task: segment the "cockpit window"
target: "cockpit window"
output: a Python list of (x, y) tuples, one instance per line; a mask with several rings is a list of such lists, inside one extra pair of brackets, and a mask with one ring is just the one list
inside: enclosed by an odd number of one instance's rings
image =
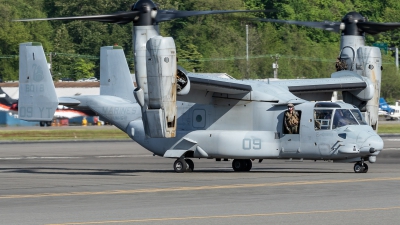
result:
[(336, 109), (335, 112), (333, 121), (333, 125), (332, 127), (333, 129), (338, 128), (343, 126), (352, 125), (358, 125), (358, 123), (351, 112), (347, 109)]
[(367, 123), (361, 113), (358, 109), (352, 109), (350, 110), (356, 119), (359, 123), (361, 125), (367, 125)]
[(317, 109), (315, 110), (314, 110), (315, 128), (317, 130), (321, 129), (322, 130), (327, 130), (331, 129), (331, 125), (333, 109)]

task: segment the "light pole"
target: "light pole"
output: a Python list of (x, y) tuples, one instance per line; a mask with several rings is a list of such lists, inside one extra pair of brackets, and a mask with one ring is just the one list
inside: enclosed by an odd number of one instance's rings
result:
[(274, 74), (274, 78), (277, 79), (278, 77), (278, 67), (279, 69), (278, 63), (278, 59), (279, 61), (280, 55), (278, 54), (275, 55), (270, 57), (272, 58), (276, 61), (273, 63)]
[(394, 51), (392, 50), (395, 50), (395, 62), (396, 67), (397, 71), (399, 67), (399, 62), (398, 51), (398, 47), (391, 47), (387, 49)]
[(248, 48), (249, 50), (248, 45), (248, 26), (246, 23), (246, 79), (250, 78), (249, 77), (249, 52)]

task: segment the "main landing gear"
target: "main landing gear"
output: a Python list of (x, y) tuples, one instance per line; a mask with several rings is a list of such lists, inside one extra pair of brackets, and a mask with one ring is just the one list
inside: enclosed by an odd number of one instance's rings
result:
[(39, 125), (41, 126), (39, 127), (51, 126), (52, 122), (50, 121), (40, 121)]
[(252, 167), (252, 161), (249, 159), (234, 159), (232, 162), (232, 167), (234, 171), (250, 171)]
[(194, 164), (192, 160), (190, 159), (178, 158), (174, 163), (174, 168), (175, 172), (179, 173), (188, 172), (192, 172), (194, 169)]
[(354, 172), (357, 173), (367, 173), (368, 169), (368, 165), (362, 160), (361, 162), (356, 162), (354, 166)]

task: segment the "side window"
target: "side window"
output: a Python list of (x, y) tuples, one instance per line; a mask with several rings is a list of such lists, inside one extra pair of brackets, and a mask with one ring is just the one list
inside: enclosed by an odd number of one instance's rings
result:
[(361, 113), (358, 109), (352, 109), (350, 110), (356, 119), (359, 123), (359, 124), (363, 125), (367, 125), (367, 123)]
[(317, 109), (315, 110), (314, 111), (315, 129), (318, 130), (327, 130), (331, 129), (332, 113), (333, 110), (323, 109)]
[(284, 112), (283, 120), (283, 134), (299, 134), (300, 132), (300, 131), (301, 111), (297, 110), (296, 109), (294, 114), (287, 113), (289, 112), (287, 111)]

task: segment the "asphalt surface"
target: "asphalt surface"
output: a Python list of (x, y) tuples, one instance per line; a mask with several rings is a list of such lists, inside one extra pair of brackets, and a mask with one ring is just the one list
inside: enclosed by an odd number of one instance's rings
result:
[(254, 162), (252, 172), (233, 172), (230, 162), (201, 159), (194, 160), (195, 172), (180, 174), (173, 172), (173, 160), (155, 156), (133, 142), (73, 142), (51, 143), (26, 143), (0, 144), (0, 224), (175, 224), (308, 224), (400, 224), (400, 136), (384, 137), (385, 149), (379, 156), (376, 163), (370, 164), (368, 174), (354, 174), (352, 163), (339, 163), (306, 161), (302, 162), (287, 162), (283, 160), (265, 160), (261, 163)]

